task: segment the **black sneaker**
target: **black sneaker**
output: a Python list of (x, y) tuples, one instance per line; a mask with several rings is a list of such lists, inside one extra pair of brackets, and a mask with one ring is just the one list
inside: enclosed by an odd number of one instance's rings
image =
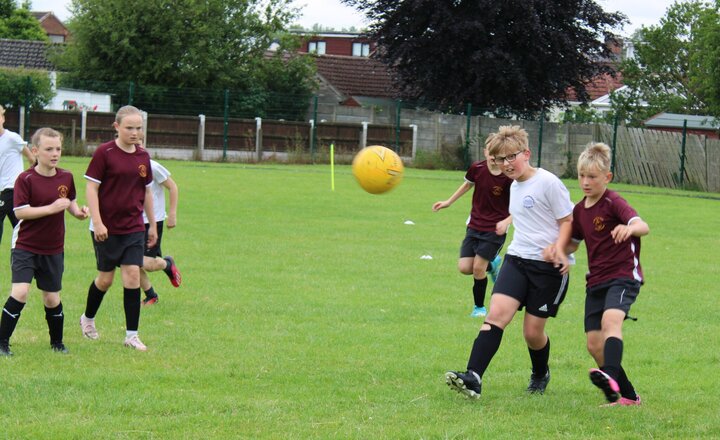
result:
[(51, 343), (51, 350), (58, 353), (67, 354), (70, 352), (62, 342), (61, 342), (57, 343)]
[(10, 344), (9, 345), (9, 340), (0, 340), (0, 356), (12, 356), (13, 354), (10, 350), (9, 348)]
[(549, 368), (545, 375), (539, 378), (538, 378), (531, 374), (529, 384), (527, 388), (527, 392), (531, 394), (544, 394), (546, 388), (550, 380), (550, 374)]
[(452, 371), (445, 373), (446, 384), (452, 389), (472, 399), (477, 399), (480, 397), (482, 384), (482, 380), (480, 376), (472, 370), (469, 370), (464, 373)]

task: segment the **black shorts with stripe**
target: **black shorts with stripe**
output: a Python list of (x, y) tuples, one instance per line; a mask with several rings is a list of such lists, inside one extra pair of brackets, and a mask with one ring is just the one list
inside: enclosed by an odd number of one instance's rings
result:
[(555, 317), (568, 289), (569, 275), (563, 275), (553, 264), (548, 262), (521, 258), (513, 255), (506, 255), (498, 277), (494, 285), (492, 293), (503, 294), (514, 298), (520, 302), (519, 310), (525, 308), (527, 313), (542, 318)]

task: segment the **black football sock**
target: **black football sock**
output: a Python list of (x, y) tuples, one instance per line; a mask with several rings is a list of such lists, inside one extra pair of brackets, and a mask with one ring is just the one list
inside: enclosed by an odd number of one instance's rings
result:
[(171, 262), (171, 260), (167, 257), (162, 258), (164, 259), (166, 263), (166, 267), (162, 270), (167, 274), (168, 277), (172, 277)]
[(126, 329), (129, 331), (137, 331), (139, 326), (140, 312), (141, 289), (139, 288), (124, 288), (124, 308), (126, 320)]
[(544, 377), (548, 370), (550, 347), (550, 341), (548, 337), (546, 346), (539, 350), (534, 350), (529, 347), (528, 348), (529, 353), (532, 365), (532, 373), (535, 378), (539, 378)]
[(152, 298), (157, 296), (156, 292), (155, 292), (153, 287), (151, 286), (149, 289), (144, 291), (145, 293), (146, 299)]
[(94, 280), (90, 286), (88, 291), (88, 295), (86, 305), (85, 314), (84, 312), (85, 317), (90, 319), (94, 319), (97, 312), (103, 300), (104, 296), (106, 292), (101, 291), (95, 284)]
[(493, 324), (486, 323), (490, 326), (490, 330), (481, 330), (474, 342), (467, 366), (467, 369), (475, 372), (482, 377), (490, 362), (499, 348), (503, 334), (503, 330)]
[(486, 277), (482, 279), (474, 279), (473, 291), (474, 303), (476, 307), (484, 307), (484, 300), (488, 281)]
[(50, 343), (53, 344), (62, 343), (63, 339), (63, 334), (64, 316), (62, 303), (54, 308), (45, 307), (45, 315), (48, 327), (50, 338)]
[(622, 397), (632, 400), (637, 400), (637, 395), (634, 388), (632, 384), (629, 380), (623, 367), (621, 365), (620, 369), (620, 373), (618, 377), (617, 382), (619, 386)]
[(24, 308), (25, 304), (18, 301), (14, 298), (10, 296), (3, 307), (2, 316), (0, 319), (0, 340), (9, 340), (13, 333), (21, 314), (22, 309)]
[(601, 370), (616, 380), (619, 378), (623, 351), (623, 342), (621, 339), (614, 337), (610, 337), (606, 339), (604, 347), (604, 364)]

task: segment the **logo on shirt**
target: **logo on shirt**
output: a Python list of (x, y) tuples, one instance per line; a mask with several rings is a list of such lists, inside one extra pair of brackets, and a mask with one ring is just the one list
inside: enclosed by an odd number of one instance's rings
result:
[(593, 219), (594, 231), (599, 232), (605, 229), (604, 218), (598, 216)]
[(67, 198), (68, 196), (69, 190), (67, 186), (65, 185), (61, 185), (57, 187), (59, 199), (60, 198)]
[(144, 178), (147, 177), (147, 168), (144, 164), (140, 164), (138, 167), (139, 175)]
[(503, 189), (501, 186), (497, 185), (494, 185), (492, 189), (492, 193), (494, 196), (498, 196), (502, 195), (503, 191)]
[(531, 196), (525, 196), (523, 199), (523, 207), (527, 208), (531, 208), (534, 207), (535, 201), (534, 203), (534, 198)]

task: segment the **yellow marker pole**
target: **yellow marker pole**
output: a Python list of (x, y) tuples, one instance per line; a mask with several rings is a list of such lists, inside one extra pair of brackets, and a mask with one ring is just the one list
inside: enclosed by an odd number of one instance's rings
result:
[(335, 184), (334, 163), (334, 143), (331, 143), (330, 148), (330, 156), (331, 176), (331, 190), (334, 191), (335, 189)]

